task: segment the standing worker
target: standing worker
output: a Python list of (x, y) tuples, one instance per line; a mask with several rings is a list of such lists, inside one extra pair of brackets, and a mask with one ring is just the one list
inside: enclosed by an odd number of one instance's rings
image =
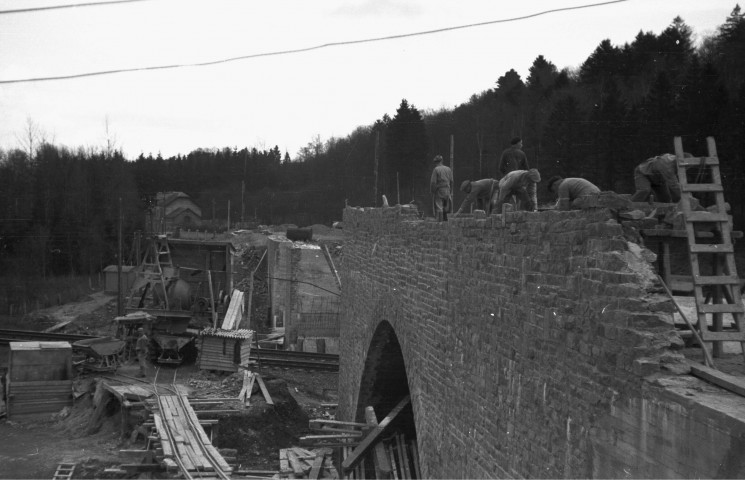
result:
[(145, 334), (144, 329), (141, 327), (137, 330), (139, 335), (136, 342), (136, 352), (138, 360), (139, 366), (139, 377), (146, 377), (147, 369), (147, 360), (149, 352), (150, 340)]
[(460, 214), (467, 207), (476, 202), (476, 208), (484, 210), (488, 216), (490, 213), (491, 202), (493, 195), (498, 191), (498, 181), (494, 179), (488, 178), (475, 181), (466, 180), (460, 185), (460, 190), (467, 194), (459, 209), (453, 215), (453, 217)]
[(436, 155), (434, 158), (435, 167), (432, 173), (430, 183), (430, 189), (433, 196), (433, 211), (437, 221), (447, 221), (447, 213), (452, 211), (452, 199), (451, 195), (453, 183), (453, 177), (452, 170), (448, 167), (442, 164), (444, 158), (440, 155)]
[(499, 192), (492, 206), (492, 211), (501, 212), (502, 206), (510, 196), (514, 195), (518, 202), (518, 207), (520, 210), (537, 211), (537, 184), (541, 179), (538, 169), (531, 169), (529, 170), (515, 170), (509, 173), (499, 181)]
[(548, 191), (558, 196), (558, 198), (555, 209), (568, 209), (572, 201), (583, 196), (598, 194), (600, 190), (596, 185), (582, 178), (567, 178), (565, 179), (560, 176), (554, 176), (548, 180), (547, 185)]
[(669, 154), (665, 154), (650, 158), (639, 164), (634, 171), (635, 192), (631, 199), (632, 202), (644, 202), (649, 200), (651, 195), (654, 195), (654, 201), (665, 203), (676, 203), (680, 201), (681, 193), (677, 172), (677, 165), (675, 155)]
[(529, 168), (527, 158), (522, 149), (523, 144), (520, 137), (514, 137), (511, 141), (511, 146), (503, 151), (500, 160), (498, 167), (498, 171), (502, 177), (511, 172), (517, 170), (528, 170)]

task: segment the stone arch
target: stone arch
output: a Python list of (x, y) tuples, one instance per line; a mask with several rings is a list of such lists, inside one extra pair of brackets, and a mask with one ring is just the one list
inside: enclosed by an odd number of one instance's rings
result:
[[(381, 321), (376, 327), (371, 339), (363, 367), (355, 415), (357, 422), (365, 422), (365, 410), (367, 406), (372, 406), (379, 422), (406, 396), (411, 396), (404, 354), (392, 324), (387, 321)], [(416, 426), (412, 403), (408, 404), (391, 425), (391, 430), (397, 434), (401, 434), (408, 444), (417, 444)], [(372, 464), (367, 466), (372, 469)]]

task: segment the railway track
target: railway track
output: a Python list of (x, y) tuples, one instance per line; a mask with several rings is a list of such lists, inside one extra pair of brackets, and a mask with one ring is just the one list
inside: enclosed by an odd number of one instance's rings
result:
[(71, 343), (81, 340), (99, 338), (99, 336), (89, 335), (58, 333), (50, 333), (37, 331), (5, 329), (0, 329), (0, 344), (6, 344), (13, 341), (67, 341)]
[(280, 350), (252, 348), (250, 354), (250, 360), (256, 361), (260, 365), (277, 367), (307, 369), (314, 370), (335, 371), (339, 371), (339, 356), (335, 354), (326, 354)]

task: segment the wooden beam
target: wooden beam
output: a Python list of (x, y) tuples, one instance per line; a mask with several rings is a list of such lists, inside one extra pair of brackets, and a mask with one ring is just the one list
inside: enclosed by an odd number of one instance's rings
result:
[(270, 405), (274, 405), (274, 403), (262, 378), (260, 374), (256, 374), (256, 379), (258, 382), (261, 391), (265, 399), (266, 403)]
[(689, 364), (691, 368), (691, 373), (695, 376), (728, 390), (741, 396), (745, 396), (745, 379), (724, 373), (718, 370), (693, 362), (689, 361)]
[[(374, 463), (376, 478), (379, 479), (387, 479), (391, 478), (392, 470), (390, 462), (384, 446), (382, 442), (377, 442), (374, 447), (373, 459)], [(372, 428), (376, 428), (379, 424), (376, 415), (372, 406), (367, 406), (365, 412), (366, 423)]]
[(390, 425), (406, 406), (410, 405), (410, 396), (406, 395), (379, 424), (379, 425), (372, 429), (348, 457), (342, 462), (342, 467), (345, 471), (354, 468), (375, 445)]
[(321, 473), (325, 455), (322, 453), (315, 458), (310, 472), (307, 478), (315, 480), (319, 479)]

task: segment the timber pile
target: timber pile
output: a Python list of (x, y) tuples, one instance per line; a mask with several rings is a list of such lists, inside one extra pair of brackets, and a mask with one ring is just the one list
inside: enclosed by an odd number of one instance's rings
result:
[(245, 406), (250, 406), (250, 398), (253, 392), (254, 383), (257, 382), (267, 404), (270, 405), (275, 405), (260, 374), (246, 370), (244, 372), (242, 388), (238, 396), (238, 400), (244, 403)]
[(285, 449), (280, 449), (279, 453), (280, 467), (279, 479), (299, 479), (303, 478), (312, 479), (338, 479), (339, 477), (337, 470), (333, 465), (332, 450), (328, 448), (324, 448), (309, 450), (297, 447)]

